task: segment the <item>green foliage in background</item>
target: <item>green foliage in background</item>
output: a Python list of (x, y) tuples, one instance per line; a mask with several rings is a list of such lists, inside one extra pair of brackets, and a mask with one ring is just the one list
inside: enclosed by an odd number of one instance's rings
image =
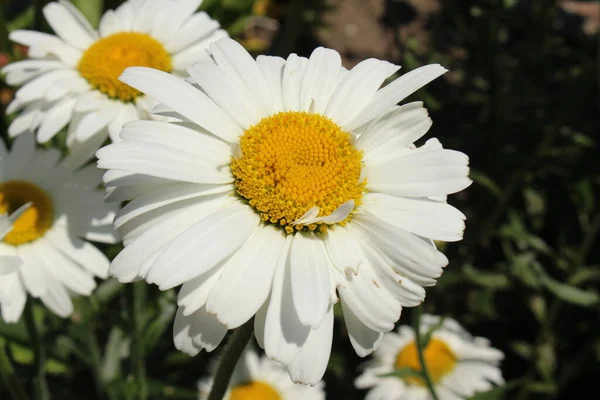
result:
[[(502, 368), (507, 385), (473, 397), (477, 400), (576, 399), (595, 392), (600, 371), (600, 258), (598, 234), (600, 227), (600, 173), (598, 135), (600, 103), (598, 36), (586, 36), (581, 29), (581, 19), (563, 12), (556, 3), (533, 0), (470, 0), (442, 3), (442, 10), (433, 16), (426, 27), (429, 38), (426, 50), (415, 40), (400, 41), (399, 58), (388, 60), (402, 65), (404, 73), (426, 63), (438, 62), (451, 70), (451, 76), (431, 84), (408, 100), (423, 100), (435, 121), (428, 137), (438, 137), (446, 147), (463, 151), (471, 157), (473, 186), (448, 200), (467, 215), (466, 239), (443, 248), (451, 263), (435, 288), (427, 290), (426, 312), (454, 317), (475, 335), (486, 337), (506, 355)], [(203, 352), (192, 359), (174, 348), (171, 334), (176, 295), (173, 290), (162, 292), (144, 283), (125, 285), (107, 279), (90, 298), (77, 298), (73, 316), (67, 320), (59, 319), (34, 302), (31, 320), (38, 326), (46, 352), (42, 365), (32, 350), (24, 318), (16, 325), (0, 324), (0, 397), (4, 399), (9, 386), (17, 382), (29, 393), (37, 386), (36, 375), (46, 373), (52, 398), (79, 399), (137, 399), (144, 395), (152, 399), (197, 399), (196, 381), (207, 372), (207, 363), (216, 355)], [(320, 17), (325, 1), (278, 1), (280, 28), (268, 53), (286, 56), (290, 51), (307, 56), (318, 43), (316, 31), (324, 28)], [(352, 387), (360, 360), (351, 348), (343, 323), (335, 325), (332, 357), (325, 378), (329, 398), (362, 399), (366, 393)], [(235, 37), (241, 36), (253, 11), (253, 0), (205, 0), (202, 7)], [(7, 31), (24, 28), (49, 29), (32, 6), (45, 1), (34, 0), (31, 6), (10, 14), (6, 12), (15, 0), (1, 2), (0, 49), (13, 61), (20, 52), (6, 41)], [(383, 24), (393, 33), (407, 23), (405, 2), (385, 0)], [(120, 5), (121, 0), (73, 0), (94, 25), (104, 10)], [(8, 118), (3, 115), (6, 104), (0, 107), (0, 132), (5, 141)], [(111, 258), (119, 251), (118, 246), (102, 247)], [(405, 310), (399, 323), (408, 325), (411, 310)]]

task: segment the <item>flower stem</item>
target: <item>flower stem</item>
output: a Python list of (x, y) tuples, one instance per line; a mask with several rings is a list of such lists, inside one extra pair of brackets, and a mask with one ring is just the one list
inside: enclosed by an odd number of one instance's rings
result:
[(422, 306), (413, 308), (413, 329), (415, 333), (415, 341), (420, 364), (421, 366), (421, 374), (424, 379), (429, 392), (433, 400), (439, 400), (439, 399), (435, 390), (433, 382), (429, 373), (427, 365), (425, 361), (423, 345), (421, 334), (420, 323), (421, 314), (422, 310)]
[(132, 325), (133, 330), (132, 341), (132, 357), (135, 379), (138, 386), (138, 398), (141, 400), (147, 399), (148, 393), (148, 389), (144, 359), (144, 352), (142, 340), (143, 328), (143, 324), (142, 315), (146, 298), (146, 286), (145, 282), (137, 282), (133, 284), (132, 313)]
[(26, 326), (34, 353), (34, 361), (36, 369), (36, 375), (34, 379), (34, 392), (36, 400), (49, 400), (49, 392), (46, 380), (44, 366), (45, 368), (45, 352), (44, 345), (34, 318), (33, 311), (33, 302), (31, 298), (27, 302), (24, 314)]
[(253, 334), (253, 330), (254, 326), (253, 319), (251, 319), (235, 330), (231, 336), (224, 350), (217, 370), (212, 388), (208, 400), (222, 400), (227, 390), (232, 373), (243, 351)]
[(0, 341), (0, 381), (7, 390), (13, 400), (27, 400), (26, 394), (17, 375), (16, 375), (9, 358), (5, 351), (5, 345), (1, 339)]

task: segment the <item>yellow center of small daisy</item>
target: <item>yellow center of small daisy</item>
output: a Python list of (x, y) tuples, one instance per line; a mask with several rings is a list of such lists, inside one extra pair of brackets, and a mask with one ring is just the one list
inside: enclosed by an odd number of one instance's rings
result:
[(264, 382), (257, 381), (250, 382), (235, 386), (231, 391), (229, 398), (229, 400), (281, 400), (282, 398), (278, 392), (270, 385)]
[(48, 194), (43, 190), (37, 186), (31, 183), (22, 181), (8, 181), (0, 184), (0, 213), (10, 215), (20, 207), (27, 203), (32, 203), (30, 207), (14, 221), (12, 230), (4, 237), (3, 241), (8, 244), (15, 246), (34, 241), (41, 237), (52, 226), (53, 218), (53, 207), (52, 202)]
[(315, 230), (319, 224), (324, 231), (325, 226), (319, 223), (306, 226), (291, 224), (300, 218), (310, 209), (315, 206), (319, 208), (319, 216), (329, 216), (337, 207), (350, 200), (355, 200), (355, 207), (359, 205), (367, 181), (360, 182), (362, 153), (352, 145), (350, 135), (329, 119), (321, 115), (290, 111), (279, 113), (263, 119), (256, 125), (246, 130), (240, 140), (241, 157), (232, 159), (231, 170), (236, 179), (235, 184), (239, 195), (248, 200), (249, 204), (260, 214), (263, 221), (283, 227), (288, 233), (305, 228)]
[[(434, 383), (438, 383), (444, 376), (453, 370), (457, 363), (457, 357), (444, 341), (435, 338), (430, 340), (424, 351), (424, 357), (429, 374)], [(405, 368), (410, 368), (418, 371), (422, 370), (417, 351), (416, 343), (412, 342), (401, 350), (397, 355), (395, 365), (396, 369)], [(408, 383), (425, 386), (425, 382), (421, 377), (415, 376), (408, 376), (401, 378)]]
[(142, 93), (119, 81), (118, 78), (127, 67), (136, 66), (148, 67), (168, 72), (172, 71), (172, 63), (170, 55), (162, 44), (147, 34), (132, 32), (122, 32), (108, 36), (97, 41), (85, 51), (79, 62), (77, 68), (81, 75), (89, 82), (92, 87), (113, 98), (126, 102), (132, 101)]

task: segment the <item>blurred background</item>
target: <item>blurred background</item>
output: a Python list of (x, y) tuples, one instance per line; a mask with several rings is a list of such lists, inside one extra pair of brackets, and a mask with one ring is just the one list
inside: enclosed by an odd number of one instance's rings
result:
[[(600, 3), (596, 1), (520, 0), (286, 0), (205, 0), (202, 7), (252, 53), (285, 56), (293, 52), (307, 57), (317, 45), (338, 49), (347, 68), (370, 56), (402, 65), (402, 74), (427, 63), (440, 63), (451, 71), (406, 100), (424, 100), (434, 122), (428, 137), (438, 137), (444, 146), (465, 152), (471, 159), (473, 186), (448, 200), (468, 216), (465, 240), (442, 247), (451, 262), (436, 287), (428, 289), (425, 311), (455, 318), (474, 335), (486, 337), (506, 355), (502, 368), (507, 385), (475, 397), (479, 400), (508, 399), (573, 399), (596, 394), (600, 375), (600, 256), (598, 235), (600, 226), (600, 68), (599, 57)], [(151, 399), (196, 399), (196, 381), (207, 372), (207, 363), (215, 355), (202, 353), (192, 359), (174, 349), (171, 334), (176, 294), (145, 285), (144, 302), (134, 307), (131, 286), (109, 280), (102, 283), (91, 298), (76, 299), (76, 311), (70, 320), (59, 319), (40, 306), (35, 309), (47, 352), (44, 366), (53, 398), (76, 399), (136, 399), (136, 387), (130, 355), (130, 335), (140, 333)], [(49, 31), (37, 8), (48, 1), (0, 0), (0, 67), (24, 57), (28, 49), (7, 42), (8, 31), (30, 28)], [(351, 348), (343, 323), (336, 324), (332, 356), (325, 378), (328, 398), (362, 399), (366, 393), (352, 387), (360, 360)], [(17, 377), (29, 388), (36, 371), (24, 324), (6, 325), (0, 319), (0, 349), (12, 362)], [(120, 0), (73, 0), (94, 25), (105, 10), (119, 6)], [(6, 128), (11, 118), (3, 114), (14, 93), (0, 79), (0, 131), (7, 142)], [(119, 250), (118, 246), (100, 246), (112, 258)], [(409, 324), (410, 309), (405, 309), (399, 324)], [(0, 399), (7, 395), (0, 386)], [(131, 309), (140, 311), (134, 319)]]

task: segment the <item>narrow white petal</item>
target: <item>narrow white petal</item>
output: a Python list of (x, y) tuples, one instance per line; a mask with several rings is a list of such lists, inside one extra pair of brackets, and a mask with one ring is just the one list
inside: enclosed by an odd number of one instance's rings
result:
[(266, 312), (264, 324), (264, 349), (268, 357), (288, 365), (298, 353), (305, 342), (310, 332), (310, 327), (304, 326), (299, 320), (293, 303), (291, 277), (289, 263), (289, 254), (293, 238), (290, 234), (286, 239), (279, 255), (270, 298)]
[(240, 128), (213, 102), (199, 90), (195, 88), (190, 84), (165, 72), (143, 67), (130, 67), (125, 70), (119, 79), (123, 82), (148, 95), (155, 98), (217, 136), (231, 142), (235, 140), (242, 132)]
[(386, 112), (392, 107), (414, 92), (433, 80), (448, 71), (438, 64), (433, 64), (421, 67), (403, 75), (377, 92), (374, 96), (370, 104), (365, 107), (352, 121), (342, 126), (345, 131), (351, 131), (367, 123), (375, 118), (379, 115)]
[(282, 81), (283, 71), (285, 64), (285, 60), (280, 57), (267, 56), (263, 55), (259, 55), (256, 60), (257, 64), (270, 87), (274, 105), (274, 111), (279, 112), (283, 111), (282, 90)]
[(330, 98), (338, 83), (341, 67), (341, 58), (338, 52), (334, 50), (319, 47), (312, 52), (305, 70), (300, 89), (300, 107), (299, 111), (308, 111), (310, 103), (313, 102), (313, 107), (312, 111), (319, 114), (324, 114)]
[(310, 233), (302, 233), (298, 232), (294, 236), (290, 254), (290, 265), (293, 302), (298, 314), (299, 319), (304, 325), (316, 328), (320, 326), (329, 306), (329, 275), (326, 250), (321, 239)]
[(43, 9), (44, 16), (55, 33), (66, 42), (81, 50), (86, 50), (93, 42), (98, 36), (93, 34), (93, 30), (83, 25), (81, 21), (85, 19), (75, 7), (68, 7), (64, 5), (66, 4), (53, 2), (46, 5)]
[(362, 323), (350, 308), (342, 300), (341, 304), (345, 322), (351, 344), (359, 357), (365, 357), (373, 352), (378, 347), (380, 342), (383, 337), (383, 333), (372, 330)]
[(334, 266), (342, 272), (350, 271), (356, 275), (362, 262), (364, 257), (360, 250), (360, 248), (356, 242), (353, 235), (348, 231), (346, 227), (341, 226), (337, 226), (332, 229), (328, 230), (324, 241), (327, 252)]
[(268, 297), (270, 291), (277, 259), (285, 240), (284, 233), (279, 229), (268, 225), (258, 229), (255, 233), (233, 256), (225, 265), (223, 274), (211, 292), (206, 305), (207, 312), (216, 315), (218, 320), (230, 329), (236, 328), (251, 318)]
[(148, 277), (149, 282), (158, 284), (160, 289), (164, 290), (178, 285), (203, 273), (238, 250), (248, 239), (257, 226), (260, 220), (250, 207), (237, 201), (232, 205), (211, 215), (197, 223), (172, 241), (163, 251), (149, 272)]
[(307, 59), (303, 57), (299, 57), (295, 54), (291, 54), (287, 59), (283, 70), (282, 87), (282, 98), (284, 109), (287, 111), (296, 111), (300, 110), (300, 89), (302, 80), (307, 63)]
[(385, 61), (374, 59), (368, 59), (361, 62), (351, 69), (341, 80), (339, 84), (331, 96), (324, 114), (330, 118), (340, 126), (346, 121), (352, 120), (372, 99), (376, 92), (385, 80), (400, 69), (400, 67)]
[(322, 378), (327, 367), (331, 351), (333, 331), (333, 307), (331, 304), (325, 315), (323, 322), (319, 328), (311, 330), (310, 334), (298, 355), (293, 360), (288, 366), (288, 371), (293, 382), (307, 384), (312, 386), (316, 385)]
[(39, 128), (37, 132), (37, 141), (40, 143), (45, 143), (57, 134), (61, 129), (65, 127), (70, 120), (76, 100), (73, 98), (68, 98), (56, 104), (56, 105), (49, 110)]

